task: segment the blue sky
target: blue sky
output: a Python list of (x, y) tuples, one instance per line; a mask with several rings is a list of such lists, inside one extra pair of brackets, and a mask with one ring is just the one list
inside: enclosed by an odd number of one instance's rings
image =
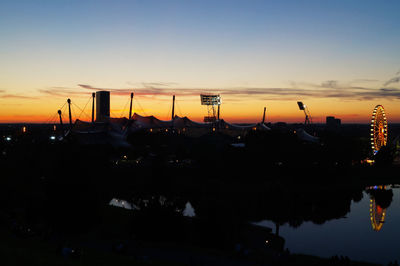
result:
[[(82, 89), (76, 84), (89, 84), (95, 87), (117, 88), (142, 87), (144, 83), (163, 83), (180, 88), (230, 89), (235, 88), (285, 88), (300, 87), (306, 90), (332, 80), (336, 81), (344, 87), (361, 86), (379, 90), (385, 82), (397, 76), (400, 69), (400, 21), (398, 13), (400, 1), (371, 1), (367, 0), (309, 1), (158, 1), (4, 1), (0, 1), (0, 74), (0, 93), (17, 96), (22, 94), (42, 98), (41, 90), (56, 87)], [(389, 86), (398, 89), (398, 82)], [(400, 92), (394, 96), (400, 98)]]

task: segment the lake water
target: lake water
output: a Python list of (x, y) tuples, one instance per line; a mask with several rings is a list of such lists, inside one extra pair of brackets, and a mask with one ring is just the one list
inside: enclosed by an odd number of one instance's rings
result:
[[(279, 235), (285, 239), (285, 246), (292, 252), (327, 257), (338, 255), (348, 256), (352, 260), (363, 261), (386, 264), (395, 260), (400, 261), (400, 189), (396, 187), (389, 187), (387, 186), (384, 191), (393, 192), (393, 197), (386, 210), (377, 205), (371, 193), (363, 192), (363, 197), (361, 201), (357, 202), (352, 201), (350, 211), (344, 217), (337, 219), (329, 220), (322, 224), (315, 224), (311, 222), (305, 222), (295, 229), (287, 224), (280, 226)], [(266, 220), (256, 224), (275, 228), (275, 224), (270, 221)], [(371, 218), (374, 213), (376, 222), (374, 225), (376, 230), (374, 230)], [(383, 223), (379, 223), (383, 213), (385, 213)]]

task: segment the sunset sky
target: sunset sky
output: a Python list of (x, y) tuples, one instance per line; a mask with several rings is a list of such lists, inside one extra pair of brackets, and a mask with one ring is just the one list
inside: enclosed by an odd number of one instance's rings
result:
[(48, 122), (69, 97), (74, 104), (74, 118), (89, 119), (90, 103), (82, 113), (76, 106), (83, 109), (91, 94), (98, 89), (111, 90), (112, 116), (127, 116), (130, 91), (135, 91), (134, 110), (143, 115), (153, 115), (166, 120), (170, 114), (172, 94), (177, 96), (177, 115), (185, 115), (199, 121), (206, 113), (206, 108), (200, 105), (199, 93), (220, 93), (223, 101), (221, 112), (222, 118), (234, 122), (261, 121), (263, 107), (267, 106), (267, 121), (301, 122), (304, 116), (298, 109), (296, 101), (302, 101), (307, 104), (315, 122), (324, 122), (327, 115), (337, 116), (347, 123), (368, 123), (375, 105), (383, 104), (390, 122), (400, 122), (400, 1), (339, 0), (321, 1), (295, 0), (291, 1), (223, 0), (190, 0), (84, 1), (60, 0), (36, 1), (0, 0), (0, 123), (13, 122)]

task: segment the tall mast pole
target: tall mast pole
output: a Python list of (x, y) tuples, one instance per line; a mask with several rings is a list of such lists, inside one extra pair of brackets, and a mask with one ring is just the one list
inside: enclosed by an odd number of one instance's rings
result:
[(95, 93), (92, 93), (92, 124), (94, 121), (94, 117), (95, 103)]
[(266, 108), (265, 106), (264, 108), (262, 122), (263, 125), (265, 122)]
[(305, 125), (310, 124), (309, 116), (308, 113), (306, 109), (304, 109), (305, 119)]
[(62, 114), (61, 110), (58, 110), (59, 119), (60, 121), (60, 126), (62, 130), (63, 125), (62, 118)]
[(306, 112), (304, 110), (305, 116), (305, 123), (303, 124), (307, 125), (308, 120), (308, 116)]
[(130, 104), (129, 115), (129, 119), (131, 119), (132, 115), (132, 106), (134, 94), (133, 91), (130, 95)]
[(173, 99), (172, 112), (172, 119), (170, 120), (174, 120), (175, 114), (175, 95), (173, 95)]
[(71, 106), (71, 100), (69, 99), (67, 100), (69, 111), (69, 119), (70, 129), (72, 129), (72, 121)]
[(220, 119), (220, 104), (218, 104), (217, 118), (218, 122)]

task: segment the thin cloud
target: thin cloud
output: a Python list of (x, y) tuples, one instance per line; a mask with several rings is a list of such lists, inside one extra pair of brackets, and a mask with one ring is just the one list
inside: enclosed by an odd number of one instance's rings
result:
[(179, 84), (178, 83), (172, 82), (144, 82), (141, 84), (145, 87), (156, 87), (160, 86), (165, 87), (175, 86)]
[(7, 94), (3, 95), (0, 95), (0, 98), (6, 99), (8, 98), (21, 99), (30, 100), (34, 100), (39, 99), (38, 97), (26, 96), (14, 94)]
[(25, 95), (13, 94), (2, 94), (7, 92), (5, 91), (7, 90), (1, 89), (0, 90), (0, 94), (1, 92), (0, 98), (5, 99), (13, 99), (11, 98), (17, 99), (34, 100), (38, 99), (38, 97), (29, 96)]
[(85, 89), (94, 90), (101, 91), (106, 90), (108, 89), (102, 88), (98, 88), (90, 86), (92, 85), (82, 84), (78, 84), (78, 86)]
[[(334, 88), (314, 88), (310, 89), (296, 88), (256, 88), (240, 87), (225, 89), (203, 89), (181, 88), (170, 89), (160, 88), (139, 88), (134, 90), (136, 95), (148, 96), (152, 95), (163, 96), (177, 95), (178, 96), (197, 96), (206, 93), (220, 94), (228, 96), (239, 96), (242, 98), (247, 98), (268, 97), (269, 99), (282, 100), (307, 97), (308, 98), (316, 97), (317, 98), (342, 98), (354, 100), (361, 100), (383, 98), (389, 97), (393, 98), (400, 99), (400, 89), (394, 88), (384, 88), (378, 89), (359, 87), (340, 87), (336, 84)], [(122, 88), (115, 90), (116, 94), (123, 92)], [(124, 91), (124, 93), (131, 92), (131, 89)]]
[(82, 96), (87, 95), (87, 92), (85, 92), (81, 90), (78, 88), (58, 87), (50, 87), (52, 88), (41, 89), (37, 90), (42, 94), (44, 94), (55, 97), (65, 97), (78, 96)]
[(395, 99), (400, 99), (400, 89), (396, 88), (381, 88), (377, 89), (358, 86), (343, 86), (337, 81), (331, 79), (320, 84), (304, 83), (291, 83), (292, 87), (269, 87), (265, 88), (255, 87), (236, 87), (220, 89), (214, 88), (196, 88), (162, 87), (148, 86), (140, 88), (102, 88), (94, 87), (88, 84), (78, 84), (76, 88), (59, 87), (55, 87), (39, 90), (40, 93), (53, 96), (64, 97), (80, 96), (83, 97), (88, 95), (87, 90), (94, 91), (105, 90), (109, 91), (114, 95), (125, 96), (132, 92), (137, 96), (148, 99), (160, 99), (160, 97), (167, 97), (174, 95), (184, 97), (197, 97), (201, 94), (209, 93), (212, 94), (221, 94), (230, 98), (230, 99), (245, 100), (249, 98), (263, 100), (292, 100), (308, 98), (336, 98), (346, 100), (369, 100), (382, 98)]
[(2, 106), (21, 106), (25, 104), (19, 103), (2, 103)]
[(102, 88), (94, 87), (90, 85), (86, 84), (78, 84), (79, 87), (89, 90), (94, 91), (108, 91), (113, 92), (114, 95), (124, 95), (128, 94), (134, 90), (130, 89), (120, 89), (106, 88)]
[(131, 85), (136, 87), (140, 86), (147, 87), (167, 87), (176, 86), (180, 84), (176, 82), (127, 82), (128, 85)]
[(353, 83), (366, 83), (373, 82), (377, 82), (380, 80), (374, 79), (356, 79), (351, 82)]
[(391, 84), (395, 83), (399, 83), (400, 81), (400, 76), (396, 77), (395, 77), (387, 81), (384, 85), (385, 87)]
[(338, 81), (334, 80), (330, 80), (323, 82), (321, 85), (321, 87), (328, 88), (336, 88), (338, 84)]

